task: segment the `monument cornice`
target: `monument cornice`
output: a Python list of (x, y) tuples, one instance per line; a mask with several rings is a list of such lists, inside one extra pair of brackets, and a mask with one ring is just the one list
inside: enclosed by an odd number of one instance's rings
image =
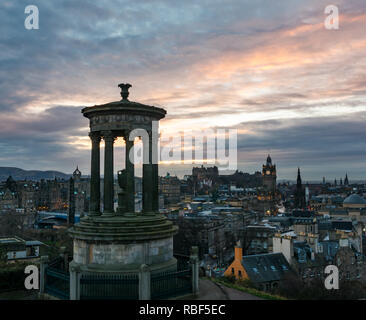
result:
[(166, 114), (166, 110), (165, 109), (143, 104), (140, 103), (122, 100), (101, 105), (97, 105), (83, 108), (81, 111), (85, 117), (90, 118), (100, 115), (118, 115), (122, 114), (150, 116), (157, 120), (164, 118)]

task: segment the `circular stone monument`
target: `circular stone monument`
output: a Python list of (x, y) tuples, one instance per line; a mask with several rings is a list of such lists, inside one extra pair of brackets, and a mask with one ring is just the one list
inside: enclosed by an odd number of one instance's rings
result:
[[(164, 118), (166, 113), (164, 109), (129, 101), (128, 99), (130, 84), (120, 84), (122, 100), (101, 105), (97, 105), (82, 109), (82, 114), (90, 120), (90, 136), (92, 144), (91, 157), (90, 208), (88, 215), (80, 219), (80, 222), (69, 229), (74, 245), (72, 265), (85, 272), (115, 273), (137, 273), (142, 265), (147, 265), (152, 273), (157, 272), (176, 270), (177, 263), (173, 255), (173, 235), (177, 232), (177, 228), (166, 217), (159, 213), (158, 200), (157, 124), (160, 119)], [(133, 157), (129, 155), (134, 143), (135, 133), (142, 138), (144, 159), (142, 183), (143, 189), (143, 210), (139, 213), (135, 212), (134, 168)], [(118, 172), (118, 182), (122, 190), (118, 195), (118, 208), (114, 211), (114, 194), (113, 147), (116, 137), (123, 137), (126, 143), (125, 169)], [(100, 193), (100, 143), (102, 138), (105, 143), (103, 197), (103, 213), (100, 207), (101, 198)]]

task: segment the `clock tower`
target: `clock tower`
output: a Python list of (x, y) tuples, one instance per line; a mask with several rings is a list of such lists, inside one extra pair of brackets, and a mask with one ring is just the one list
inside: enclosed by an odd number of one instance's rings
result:
[(272, 160), (269, 154), (266, 162), (263, 166), (262, 172), (263, 184), (264, 189), (268, 192), (275, 193), (276, 191), (276, 177), (277, 179), (276, 170), (276, 165), (272, 164)]

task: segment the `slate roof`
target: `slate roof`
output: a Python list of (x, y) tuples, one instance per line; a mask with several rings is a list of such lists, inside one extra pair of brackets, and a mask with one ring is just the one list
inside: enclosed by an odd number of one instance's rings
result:
[(45, 244), (37, 240), (32, 240), (30, 241), (26, 241), (26, 246), (40, 245), (44, 245)]
[(293, 210), (292, 212), (292, 216), (295, 217), (311, 217), (315, 215), (310, 211), (306, 210), (302, 211), (304, 210)]
[(242, 260), (242, 264), (249, 277), (252, 282), (257, 283), (276, 281), (281, 280), (286, 272), (290, 270), (290, 266), (282, 253), (269, 253), (267, 254), (261, 254), (255, 255), (243, 256)]
[(323, 222), (319, 222), (318, 225), (318, 229), (319, 231), (324, 230), (324, 231), (327, 230), (332, 230), (333, 226), (332, 228), (332, 224), (331, 221), (321, 221)]
[(348, 211), (347, 209), (339, 208), (333, 208), (335, 209), (331, 209), (330, 212), (331, 215), (348, 215)]
[(334, 221), (332, 221), (332, 227), (335, 229), (339, 230), (343, 230), (352, 231), (353, 230), (353, 226), (352, 221), (338, 220)]

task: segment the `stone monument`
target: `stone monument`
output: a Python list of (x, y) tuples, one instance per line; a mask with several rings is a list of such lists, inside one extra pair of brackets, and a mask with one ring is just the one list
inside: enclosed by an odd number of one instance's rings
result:
[[(73, 261), (69, 264), (73, 268), (77, 268), (83, 272), (104, 273), (120, 273), (137, 274), (142, 266), (147, 265), (151, 273), (177, 270), (177, 262), (173, 255), (173, 235), (177, 232), (177, 228), (166, 217), (159, 213), (158, 202), (158, 181), (157, 142), (153, 138), (153, 124), (165, 117), (166, 113), (164, 109), (135, 102), (128, 100), (130, 84), (120, 84), (122, 100), (101, 105), (82, 108), (82, 114), (90, 120), (91, 158), (90, 208), (88, 215), (80, 219), (80, 222), (69, 229), (69, 233), (73, 240)], [(133, 156), (129, 155), (134, 143), (134, 138), (130, 134), (137, 129), (142, 130), (143, 151), (144, 155), (143, 174), (143, 210), (139, 213), (135, 213), (134, 167)], [(117, 137), (123, 137), (126, 144), (125, 169), (118, 172), (118, 182), (122, 190), (118, 197), (118, 208), (114, 211), (114, 142)], [(100, 145), (102, 138), (105, 144), (104, 155), (104, 185), (103, 210), (101, 210), (100, 179)]]

